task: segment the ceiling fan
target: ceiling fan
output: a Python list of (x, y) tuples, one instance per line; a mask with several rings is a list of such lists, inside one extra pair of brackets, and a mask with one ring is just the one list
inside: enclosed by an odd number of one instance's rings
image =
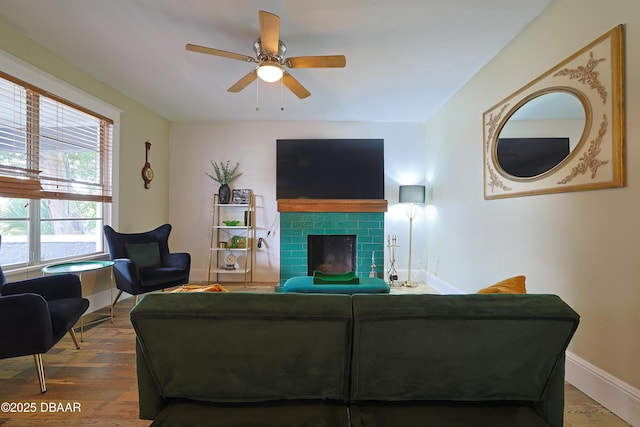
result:
[(282, 83), (300, 99), (308, 97), (311, 93), (291, 75), (283, 67), (294, 68), (341, 68), (346, 66), (346, 59), (344, 55), (313, 56), (305, 56), (285, 58), (286, 46), (279, 38), (280, 28), (280, 19), (277, 15), (264, 11), (259, 11), (260, 37), (254, 43), (255, 57), (193, 44), (186, 44), (186, 49), (190, 51), (224, 57), (258, 64), (255, 68), (230, 87), (227, 91), (236, 93), (242, 90), (251, 83), (258, 78), (267, 82), (276, 82), (282, 79)]

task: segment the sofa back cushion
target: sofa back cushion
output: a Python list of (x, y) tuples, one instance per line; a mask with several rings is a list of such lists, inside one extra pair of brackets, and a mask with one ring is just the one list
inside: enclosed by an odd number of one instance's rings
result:
[(153, 268), (160, 267), (161, 265), (160, 251), (158, 242), (149, 242), (147, 243), (125, 243), (125, 252), (127, 257), (135, 264), (138, 269)]
[[(139, 357), (143, 357), (159, 395), (163, 399), (180, 398), (223, 403), (255, 402), (292, 399), (324, 399), (344, 401), (348, 394), (348, 381), (351, 334), (351, 304), (349, 296), (337, 295), (266, 294), (246, 293), (175, 293), (175, 294), (147, 294), (131, 312), (131, 319), (136, 332), (140, 351)], [(140, 390), (141, 396), (147, 390)]]
[(354, 332), (351, 398), (355, 401), (402, 401), (419, 400), (458, 401), (523, 401), (540, 402), (555, 369), (564, 369), (564, 352), (578, 324), (579, 316), (555, 295), (519, 295), (497, 294), (493, 295), (357, 295), (353, 296)]

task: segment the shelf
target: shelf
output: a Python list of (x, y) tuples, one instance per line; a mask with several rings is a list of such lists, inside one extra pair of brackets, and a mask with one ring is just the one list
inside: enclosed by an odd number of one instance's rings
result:
[(241, 268), (236, 268), (235, 270), (215, 269), (211, 268), (211, 273), (220, 274), (246, 274), (251, 272), (251, 269), (248, 268), (245, 273), (245, 270)]
[[(236, 275), (243, 275), (244, 285), (253, 281), (253, 269), (255, 261), (255, 252), (252, 247), (256, 239), (255, 212), (255, 196), (248, 190), (248, 203), (235, 203), (223, 204), (219, 203), (218, 194), (214, 195), (212, 214), (210, 249), (209, 254), (209, 261), (208, 284), (218, 280), (218, 275), (223, 274)], [(235, 270), (225, 270), (223, 259), (225, 255), (232, 252), (236, 254), (237, 261)], [(247, 247), (218, 246), (222, 243), (238, 243), (237, 239), (242, 239)], [(234, 225), (226, 225), (223, 221), (239, 221)], [(244, 210), (244, 221), (238, 218)]]
[(234, 248), (228, 247), (223, 248), (217, 247), (213, 247), (209, 249), (212, 251), (249, 251), (252, 249), (250, 248)]

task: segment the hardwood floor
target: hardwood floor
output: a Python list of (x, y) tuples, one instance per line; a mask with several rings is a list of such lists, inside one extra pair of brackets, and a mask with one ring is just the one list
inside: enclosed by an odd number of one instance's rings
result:
[[(15, 427), (76, 427), (83, 426), (135, 427), (148, 426), (150, 421), (138, 420), (138, 403), (135, 362), (135, 336), (129, 320), (129, 312), (133, 305), (133, 297), (117, 304), (114, 322), (105, 321), (85, 330), (80, 350), (75, 349), (68, 335), (43, 356), (48, 392), (40, 394), (33, 357), (29, 356), (0, 360), (0, 426)], [(565, 409), (565, 427), (584, 427), (588, 426), (615, 427), (629, 425), (567, 383)], [(273, 292), (273, 284), (252, 284), (246, 288), (236, 284), (224, 284), (232, 292)], [(88, 316), (89, 322), (92, 317), (108, 314), (108, 309)], [(9, 409), (18, 412), (7, 412), (5, 401), (10, 404)]]
[[(135, 358), (135, 336), (127, 315), (132, 306), (133, 297), (117, 304), (114, 322), (106, 321), (84, 330), (84, 341), (80, 343), (81, 349), (77, 350), (68, 335), (43, 356), (48, 392), (40, 394), (33, 357), (29, 356), (0, 360), (0, 406), (0, 426), (23, 427), (48, 426), (52, 427), (101, 426), (126, 427), (148, 426), (151, 422), (138, 419), (138, 412)], [(3, 402), (14, 404), (16, 412), (7, 412)], [(68, 412), (54, 410), (67, 408), (71, 405)], [(22, 412), (26, 407), (34, 412)]]

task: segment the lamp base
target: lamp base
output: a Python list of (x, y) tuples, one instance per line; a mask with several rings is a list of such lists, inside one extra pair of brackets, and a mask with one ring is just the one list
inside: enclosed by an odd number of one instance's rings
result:
[(404, 287), (409, 287), (414, 288), (419, 286), (419, 284), (410, 280), (408, 280), (402, 283), (403, 288)]

